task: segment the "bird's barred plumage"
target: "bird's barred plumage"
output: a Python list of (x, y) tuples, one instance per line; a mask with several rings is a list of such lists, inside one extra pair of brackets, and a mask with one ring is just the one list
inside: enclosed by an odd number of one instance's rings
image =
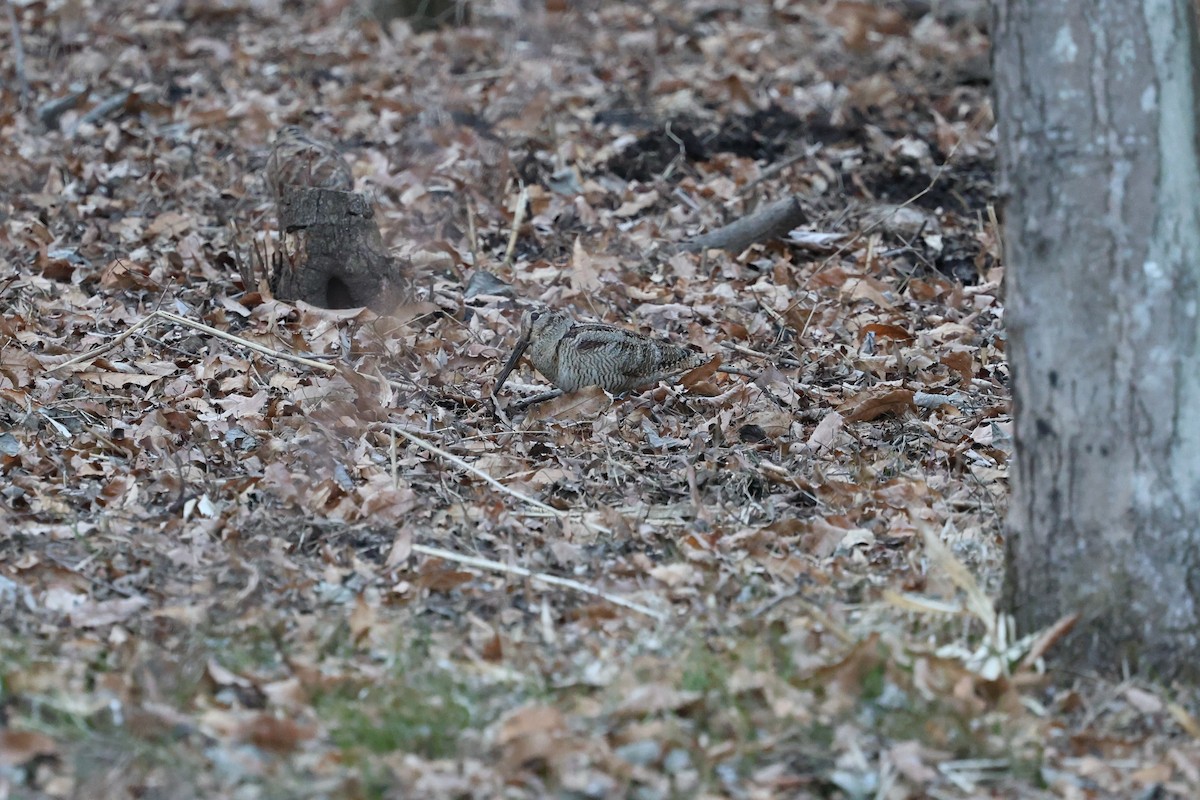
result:
[(562, 310), (538, 309), (526, 313), (523, 319), (521, 339), (497, 381), (500, 386), (524, 353), (538, 371), (559, 389), (572, 391), (588, 386), (598, 386), (613, 394), (631, 391), (677, 375), (706, 363), (710, 359), (698, 349), (676, 344), (610, 325), (597, 323), (578, 323)]
[(301, 189), (318, 188), (353, 191), (354, 179), (350, 166), (333, 144), (316, 136), (296, 125), (286, 125), (278, 130), (268, 159), (265, 172), (269, 191), (276, 203), (280, 203), (285, 194)]

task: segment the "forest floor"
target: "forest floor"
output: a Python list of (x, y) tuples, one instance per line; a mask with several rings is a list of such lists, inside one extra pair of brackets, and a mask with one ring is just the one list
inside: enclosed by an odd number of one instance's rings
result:
[[(1200, 732), (1179, 690), (1041, 670), (1055, 633), (1015, 632), (991, 609), (1000, 589), (1010, 430), (986, 24), (967, 3), (772, 2), (478, 2), (469, 24), (415, 35), (403, 21), (385, 29), (348, 2), (25, 0), (0, 23), (0, 798), (1033, 798), (1200, 797)], [(283, 304), (246, 267), (275, 240), (275, 215), (261, 176), (274, 130), (296, 122), (336, 142), (372, 199), (389, 247), (413, 266), (418, 296), (390, 314)], [(547, 385), (525, 366), (488, 402), (526, 306), (535, 302), (704, 348), (738, 371), (615, 398), (590, 389), (519, 413), (514, 403)], [(674, 245), (792, 195), (806, 213), (796, 229), (737, 253), (682, 253)]]

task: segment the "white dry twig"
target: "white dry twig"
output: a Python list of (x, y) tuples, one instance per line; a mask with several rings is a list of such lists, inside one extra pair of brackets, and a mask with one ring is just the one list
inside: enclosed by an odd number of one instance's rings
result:
[(419, 553), (483, 569), (517, 575), (548, 585), (571, 589), (577, 592), (600, 598), (615, 605), (632, 610), (660, 621), (667, 619), (665, 614), (617, 595), (610, 594), (591, 586), (569, 579), (532, 571), (526, 568), (509, 565), (488, 559), (461, 554), (451, 551), (414, 544), (412, 550)]
[(543, 510), (556, 517), (566, 517), (565, 513), (503, 484), (493, 477), (462, 459), (416, 436), (399, 426), (390, 426), (390, 428), (417, 446), (430, 452), (481, 478), (499, 490), (512, 496), (536, 508)]
[(512, 228), (503, 263), (506, 268), (512, 265), (520, 229), (524, 222), (524, 218), (529, 196), (528, 188), (522, 184), (521, 189), (514, 212)]

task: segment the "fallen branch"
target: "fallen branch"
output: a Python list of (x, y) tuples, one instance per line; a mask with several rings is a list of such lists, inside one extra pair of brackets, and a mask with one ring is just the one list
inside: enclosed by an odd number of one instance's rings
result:
[(72, 84), (67, 94), (50, 100), (44, 103), (38, 108), (36, 113), (39, 120), (47, 129), (57, 129), (62, 115), (67, 111), (75, 108), (90, 91), (90, 87), (85, 84)]
[(797, 194), (771, 204), (750, 215), (710, 232), (693, 238), (679, 245), (678, 250), (688, 252), (698, 252), (710, 249), (722, 249), (732, 253), (740, 253), (752, 244), (770, 240), (781, 236), (804, 222), (807, 218)]
[(54, 372), (81, 363), (90, 361), (114, 349), (124, 341), (153, 321), (160, 312), (156, 311), (136, 323), (117, 336), (111, 341), (106, 344), (80, 355), (48, 368), (48, 372)]
[(122, 90), (98, 104), (80, 118), (68, 134), (73, 137), (80, 127), (85, 124), (96, 124), (125, 107), (132, 94), (131, 90)]
[(944, 405), (950, 405), (957, 406), (969, 402), (969, 398), (961, 392), (957, 392), (947, 395), (932, 393), (918, 392), (914, 392), (913, 399), (913, 403), (918, 407), (930, 409), (939, 408)]

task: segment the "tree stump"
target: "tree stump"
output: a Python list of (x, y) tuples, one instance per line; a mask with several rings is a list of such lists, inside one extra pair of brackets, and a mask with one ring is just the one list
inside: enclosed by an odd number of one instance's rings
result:
[(378, 312), (387, 312), (408, 299), (410, 286), (404, 266), (386, 252), (368, 198), (353, 192), (353, 171), (333, 143), (295, 125), (284, 125), (277, 133), (266, 165), (265, 182), (276, 207), (281, 235), (281, 248), (274, 261), (269, 283), (275, 298), (287, 301), (300, 300), (316, 306), (336, 309), (366, 306)]
[(271, 281), (272, 292), (280, 301), (302, 300), (316, 306), (336, 309), (366, 306), (376, 311), (389, 311), (408, 297), (408, 283), (401, 264), (386, 252), (369, 199), (360, 194), (323, 188), (305, 188), (284, 192), (278, 204), (282, 251)]

